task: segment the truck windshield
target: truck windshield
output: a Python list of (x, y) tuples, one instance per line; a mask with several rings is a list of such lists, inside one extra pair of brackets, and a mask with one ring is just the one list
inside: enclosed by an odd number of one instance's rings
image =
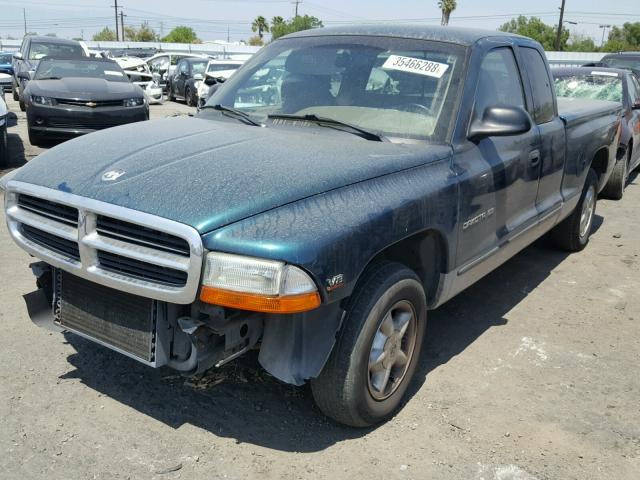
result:
[(337, 120), (391, 138), (443, 141), (448, 137), (460, 92), (465, 51), (463, 46), (430, 41), (385, 37), (355, 36), (323, 36), (279, 40), (262, 50), (218, 90), (206, 104), (210, 106), (221, 105), (235, 108), (264, 121), (271, 115), (287, 114), (298, 116), (312, 115)]
[(573, 75), (557, 77), (555, 80), (555, 85), (556, 95), (560, 97), (581, 98), (621, 102), (623, 96), (622, 81), (617, 75), (606, 72), (600, 74), (594, 72), (589, 75)]

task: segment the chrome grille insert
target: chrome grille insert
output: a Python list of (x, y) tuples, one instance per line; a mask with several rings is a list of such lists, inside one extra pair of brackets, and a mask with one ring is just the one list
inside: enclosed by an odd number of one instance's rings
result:
[(199, 286), (203, 257), (203, 249), (199, 233), (192, 227), (160, 217), (63, 192), (20, 182), (10, 181), (7, 186), (6, 205), (7, 221), (11, 235), (22, 248), (54, 266), (90, 281), (137, 295), (173, 303), (186, 304), (194, 301)]

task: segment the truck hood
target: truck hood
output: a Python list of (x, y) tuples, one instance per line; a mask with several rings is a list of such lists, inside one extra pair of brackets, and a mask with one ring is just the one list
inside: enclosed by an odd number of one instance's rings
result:
[[(446, 145), (418, 144), (399, 144), (368, 141), (354, 135), (325, 128), (252, 127), (233, 120), (217, 120), (188, 117), (176, 117), (112, 128), (66, 142), (40, 155), (18, 170), (12, 180), (30, 183), (157, 215), (190, 225), (204, 233), (234, 222), (301, 199), (351, 184), (437, 160), (450, 155), (450, 147)], [(116, 171), (122, 175), (114, 181), (104, 181), (103, 174)]]

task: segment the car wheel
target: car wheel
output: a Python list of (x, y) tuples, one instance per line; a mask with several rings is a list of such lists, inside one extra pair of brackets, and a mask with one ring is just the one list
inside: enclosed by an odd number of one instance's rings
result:
[(191, 90), (188, 86), (185, 90), (185, 101), (186, 105), (190, 107), (194, 106), (193, 103), (193, 99), (191, 94)]
[(43, 142), (43, 137), (38, 133), (37, 133), (30, 128), (28, 128), (28, 135), (31, 145), (36, 146), (40, 146)]
[(575, 252), (583, 250), (588, 243), (591, 233), (596, 210), (598, 177), (594, 170), (590, 169), (587, 176), (580, 199), (573, 213), (551, 231), (552, 238), (559, 247), (570, 252)]
[(25, 112), (26, 110), (26, 106), (24, 101), (23, 100), (19, 100), (19, 107), (22, 112)]
[(419, 278), (413, 271), (398, 263), (380, 263), (369, 269), (357, 286), (349, 302), (342, 328), (335, 346), (320, 375), (311, 381), (311, 390), (316, 403), (324, 414), (343, 424), (360, 427), (369, 426), (389, 418), (397, 410), (414, 374), (425, 332), (427, 310), (425, 293)]
[(12, 87), (12, 92), (13, 100), (15, 101), (19, 101), (19, 99), (18, 84), (14, 81), (13, 80)]
[(169, 83), (167, 86), (168, 98), (171, 101), (175, 101), (176, 99), (175, 94), (174, 96), (173, 88), (172, 84)]
[(7, 129), (5, 123), (0, 129), (0, 165), (4, 166), (8, 165), (9, 161), (8, 150), (8, 146)]
[(624, 192), (629, 174), (628, 169), (630, 162), (630, 145), (627, 150), (627, 154), (622, 158), (618, 160), (608, 181), (601, 193), (604, 198), (619, 200), (623, 198)]

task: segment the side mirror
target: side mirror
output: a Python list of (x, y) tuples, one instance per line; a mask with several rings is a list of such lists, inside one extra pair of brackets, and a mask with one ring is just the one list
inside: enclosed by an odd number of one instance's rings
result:
[(18, 71), (17, 77), (20, 79), (28, 81), (31, 80), (31, 76), (29, 72), (27, 71), (20, 71), (19, 73)]
[(505, 136), (516, 135), (528, 132), (532, 126), (531, 118), (527, 112), (521, 107), (498, 106), (490, 106), (485, 109), (481, 119), (474, 120), (471, 124), (468, 133), (467, 138), (472, 141), (477, 141), (485, 137), (496, 136)]
[(18, 52), (17, 52), (12, 55), (13, 59), (18, 60), (24, 60), (22, 53)]

